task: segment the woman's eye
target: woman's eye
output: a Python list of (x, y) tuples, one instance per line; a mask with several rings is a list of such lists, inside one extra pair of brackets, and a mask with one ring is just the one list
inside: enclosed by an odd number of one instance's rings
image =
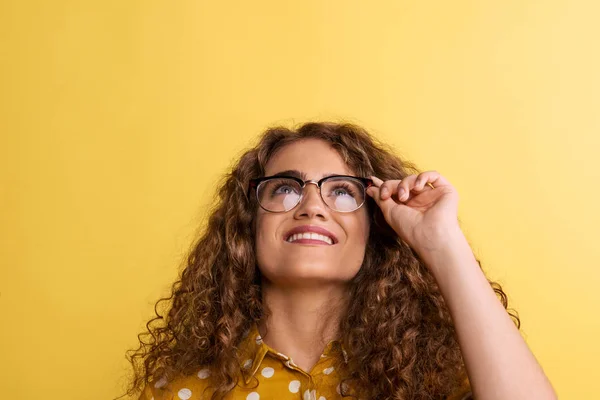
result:
[(288, 194), (294, 191), (293, 190), (291, 187), (287, 186), (280, 186), (276, 191), (276, 193), (281, 193)]
[(350, 188), (342, 186), (339, 187), (334, 189), (333, 190), (333, 195), (336, 196), (354, 196), (354, 191)]

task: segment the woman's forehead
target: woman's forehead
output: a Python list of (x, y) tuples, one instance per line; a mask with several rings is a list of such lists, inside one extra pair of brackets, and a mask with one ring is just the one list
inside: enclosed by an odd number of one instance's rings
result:
[(268, 161), (265, 167), (265, 171), (266, 175), (272, 175), (287, 171), (296, 171), (300, 177), (305, 176), (301, 179), (317, 179), (329, 175), (338, 174), (349, 175), (353, 174), (352, 168), (346, 164), (339, 153), (328, 143), (322, 140), (316, 139), (307, 139), (291, 143), (277, 150)]

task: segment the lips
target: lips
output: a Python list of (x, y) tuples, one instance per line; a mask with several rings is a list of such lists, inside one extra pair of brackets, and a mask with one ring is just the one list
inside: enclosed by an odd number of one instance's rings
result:
[(333, 233), (322, 227), (314, 225), (302, 225), (294, 228), (287, 232), (282, 240), (287, 241), (289, 237), (295, 234), (304, 233), (308, 233), (312, 232), (320, 234), (328, 237), (332, 239), (332, 244), (336, 244), (338, 242), (337, 238)]

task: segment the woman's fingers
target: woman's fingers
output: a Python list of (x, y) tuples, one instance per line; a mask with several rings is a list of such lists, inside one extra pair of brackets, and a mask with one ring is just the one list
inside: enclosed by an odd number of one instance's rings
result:
[(399, 201), (406, 202), (411, 196), (411, 191), (416, 194), (429, 190), (441, 184), (447, 184), (444, 178), (436, 171), (427, 171), (415, 176), (415, 174), (407, 176), (400, 180), (391, 180), (383, 181), (375, 176), (371, 176), (375, 186), (379, 188), (379, 195), (381, 200), (385, 200), (392, 196)]
[(392, 196), (396, 195), (398, 190), (398, 186), (401, 180), (391, 180), (383, 181), (376, 177), (372, 176), (371, 178), (376, 186), (379, 190), (379, 196), (381, 200), (385, 200)]
[(408, 200), (410, 196), (411, 190), (417, 189), (416, 184), (418, 176), (416, 175), (410, 175), (405, 178), (399, 183), (398, 192), (398, 200), (404, 202)]
[(446, 186), (450, 185), (449, 181), (444, 178), (439, 172), (435, 171), (427, 171), (419, 174), (418, 178), (416, 182), (416, 188), (423, 188), (426, 183), (429, 187), (434, 188), (442, 186)]
[(411, 191), (416, 193), (420, 193), (427, 190), (434, 188), (433, 182), (441, 176), (437, 171), (427, 171), (421, 173), (418, 175), (411, 175), (414, 179), (408, 182), (404, 182), (403, 188), (405, 192), (403, 193), (402, 200), (407, 199)]

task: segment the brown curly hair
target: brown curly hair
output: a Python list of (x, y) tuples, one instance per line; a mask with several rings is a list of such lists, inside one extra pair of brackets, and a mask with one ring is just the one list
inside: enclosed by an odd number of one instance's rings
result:
[[(384, 180), (399, 179), (419, 172), (414, 164), (395, 155), (392, 148), (380, 142), (361, 127), (351, 123), (310, 122), (293, 129), (281, 126), (269, 128), (260, 137), (256, 146), (245, 152), (221, 182), (206, 226), (193, 245), (179, 279), (172, 286), (170, 297), (161, 298), (155, 305), (156, 316), (146, 324), (147, 332), (138, 335), (139, 347), (126, 353), (134, 372), (126, 394), (132, 395), (157, 378), (170, 379), (193, 374), (200, 366), (210, 365), (214, 386), (213, 400), (221, 399), (236, 386), (241, 370), (236, 347), (251, 324), (269, 315), (261, 301), (261, 274), (256, 262), (254, 246), (254, 219), (257, 207), (256, 199), (248, 195), (249, 179), (264, 176), (265, 166), (276, 150), (301, 139), (316, 138), (329, 142), (358, 177), (374, 175)], [(416, 252), (398, 237), (386, 222), (372, 198), (368, 197), (366, 205), (371, 223), (369, 239), (361, 269), (349, 284), (350, 301), (339, 325), (340, 339), (347, 352), (348, 362), (344, 370), (343, 388), (362, 388), (355, 395), (365, 398), (390, 399), (441, 399), (450, 394), (465, 381), (466, 371), (451, 316), (434, 278)], [(520, 320), (517, 313), (508, 311), (508, 299), (499, 283), (488, 281), (520, 330)], [(167, 302), (166, 317), (158, 311), (160, 302)]]

